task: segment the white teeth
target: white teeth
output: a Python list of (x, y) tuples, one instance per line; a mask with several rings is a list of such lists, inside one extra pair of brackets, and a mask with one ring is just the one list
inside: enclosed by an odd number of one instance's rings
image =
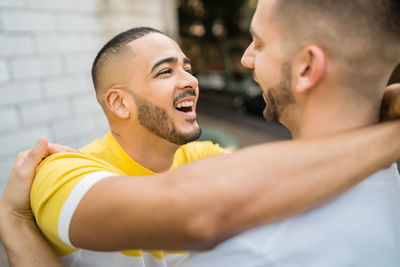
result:
[(190, 107), (194, 105), (194, 102), (192, 101), (183, 101), (185, 102), (178, 103), (176, 106), (177, 108), (186, 107)]
[(183, 106), (186, 107), (194, 106), (192, 105), (194, 104), (193, 101), (185, 101), (187, 102), (183, 102)]

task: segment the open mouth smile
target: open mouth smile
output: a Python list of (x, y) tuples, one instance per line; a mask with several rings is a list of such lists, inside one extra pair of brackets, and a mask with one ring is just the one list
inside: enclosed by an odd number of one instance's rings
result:
[(193, 111), (194, 101), (183, 101), (179, 103), (178, 102), (175, 106), (175, 110), (176, 109), (181, 112), (187, 113)]
[(184, 116), (187, 120), (188, 119), (192, 120), (196, 118), (195, 106), (195, 102), (193, 97), (187, 97), (183, 99), (182, 99), (174, 105), (175, 110), (179, 112), (179, 114)]

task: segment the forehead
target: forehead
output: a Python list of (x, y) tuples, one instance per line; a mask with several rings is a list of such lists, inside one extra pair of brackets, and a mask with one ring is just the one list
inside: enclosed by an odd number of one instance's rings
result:
[(257, 4), (256, 12), (254, 14), (251, 24), (250, 29), (252, 34), (255, 38), (267, 41), (270, 41), (271, 39), (275, 39), (279, 37), (279, 28), (274, 20), (277, 18), (274, 15), (274, 7), (275, 3), (280, 0), (259, 0)]
[(135, 62), (141, 65), (151, 66), (157, 62), (161, 59), (171, 57), (176, 57), (180, 59), (184, 58), (185, 56), (179, 46), (175, 41), (168, 37), (162, 34), (158, 33), (151, 33), (133, 41), (127, 45), (133, 52), (135, 56)]
[(257, 4), (257, 7), (251, 23), (251, 30), (257, 35), (261, 36), (265, 34), (266, 32), (271, 30), (272, 18), (273, 7), (274, 3), (278, 0), (259, 0)]

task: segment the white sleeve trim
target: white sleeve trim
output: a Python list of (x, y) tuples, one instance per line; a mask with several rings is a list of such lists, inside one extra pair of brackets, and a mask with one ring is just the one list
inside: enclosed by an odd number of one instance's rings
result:
[(67, 198), (62, 208), (60, 216), (58, 222), (58, 233), (61, 240), (66, 244), (74, 248), (75, 248), (71, 243), (69, 237), (69, 229), (71, 220), (74, 213), (80, 202), (85, 195), (94, 184), (103, 179), (110, 176), (116, 176), (116, 174), (104, 171), (100, 171), (98, 172), (92, 173), (88, 175), (79, 182), (73, 189)]

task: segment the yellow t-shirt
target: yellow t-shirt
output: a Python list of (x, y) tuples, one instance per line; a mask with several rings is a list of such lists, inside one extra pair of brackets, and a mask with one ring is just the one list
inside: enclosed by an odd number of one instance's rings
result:
[[(77, 262), (83, 266), (138, 266), (142, 267), (149, 266), (179, 266), (185, 256), (184, 252), (176, 252), (154, 251), (135, 250), (116, 252), (95, 252), (77, 249), (70, 243), (68, 234), (70, 221), (74, 212), (80, 201), (88, 190), (97, 182), (102, 179), (113, 175), (128, 176), (137, 176), (154, 175), (155, 173), (134, 161), (120, 146), (111, 133), (107, 133), (103, 140), (96, 140), (80, 150), (82, 154), (72, 153), (61, 153), (50, 156), (43, 161), (38, 168), (31, 192), (31, 206), (37, 222), (47, 241), (66, 266), (74, 266)], [(194, 142), (181, 146), (176, 152), (173, 163), (172, 168), (195, 160), (226, 152), (221, 147), (210, 142)]]

